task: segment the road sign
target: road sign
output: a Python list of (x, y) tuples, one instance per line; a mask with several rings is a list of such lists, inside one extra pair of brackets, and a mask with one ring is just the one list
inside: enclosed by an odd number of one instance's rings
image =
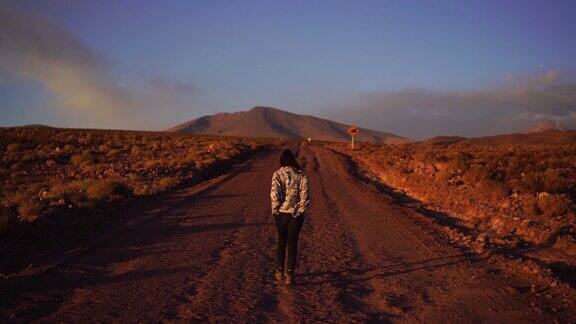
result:
[(355, 135), (358, 133), (358, 128), (354, 125), (350, 127), (349, 126), (348, 131), (349, 133), (354, 136)]
[(354, 149), (355, 143), (355, 138), (359, 131), (359, 129), (353, 124), (352, 126), (348, 128), (348, 132), (351, 136), (351, 149)]

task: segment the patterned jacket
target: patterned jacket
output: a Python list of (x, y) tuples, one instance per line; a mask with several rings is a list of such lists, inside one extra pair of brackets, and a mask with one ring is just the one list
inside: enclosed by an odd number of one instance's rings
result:
[(308, 197), (309, 194), (307, 177), (303, 171), (297, 170), (290, 167), (282, 167), (273, 173), (272, 179), (271, 195), (271, 208), (273, 214), (284, 213), (290, 213), (295, 217), (297, 217), (305, 212), (309, 202)]

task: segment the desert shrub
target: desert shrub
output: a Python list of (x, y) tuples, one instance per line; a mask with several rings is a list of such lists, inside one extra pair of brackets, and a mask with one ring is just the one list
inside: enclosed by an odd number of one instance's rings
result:
[(66, 146), (65, 144), (62, 150), (62, 152), (66, 154), (70, 154), (74, 152), (75, 151), (75, 147), (74, 146), (70, 144), (66, 144)]
[(564, 193), (569, 191), (572, 185), (570, 181), (564, 176), (561, 170), (557, 169), (548, 169), (541, 174), (540, 180), (544, 191), (550, 193)]
[(18, 207), (18, 211), (19, 217), (22, 221), (28, 222), (32, 222), (37, 220), (40, 216), (42, 212), (42, 204), (38, 199), (34, 198), (30, 198), (21, 202)]
[(538, 195), (536, 202), (538, 211), (547, 217), (557, 217), (562, 216), (569, 212), (573, 208), (573, 204), (571, 200), (565, 195), (550, 195), (546, 194), (544, 195)]
[(440, 169), (435, 175), (437, 179), (441, 182), (447, 182), (452, 179), (455, 174), (456, 169), (453, 165), (449, 164), (446, 164), (444, 168)]
[(510, 191), (508, 187), (502, 182), (493, 180), (486, 180), (479, 183), (479, 189), (488, 197), (494, 200), (499, 200), (504, 198), (509, 195)]
[(410, 174), (414, 172), (414, 168), (413, 170), (410, 166), (406, 165), (401, 165), (400, 168), (400, 172), (403, 174)]
[(98, 146), (98, 150), (101, 152), (106, 153), (110, 150), (110, 147), (109, 146), (105, 144), (102, 144)]
[(6, 151), (9, 152), (16, 152), (20, 151), (21, 147), (22, 146), (18, 143), (12, 143), (8, 145), (7, 144)]
[(79, 139), (79, 143), (84, 144), (89, 144), (91, 142), (92, 138), (92, 134), (89, 132), (88, 132), (83, 135), (81, 135)]
[(437, 153), (433, 151), (426, 149), (422, 149), (417, 151), (414, 155), (414, 160), (427, 164), (432, 163), (439, 160), (438, 158), (437, 160)]
[(153, 151), (157, 151), (156, 150), (160, 149), (160, 144), (158, 142), (154, 141), (150, 143), (149, 143), (148, 147)]
[(525, 170), (525, 162), (521, 161), (521, 159), (517, 158), (510, 158), (512, 159), (508, 160), (507, 165), (505, 168), (506, 173), (509, 177), (513, 178), (520, 177)]
[(469, 154), (465, 153), (460, 153), (454, 155), (449, 158), (448, 163), (448, 164), (454, 168), (454, 170), (460, 170), (464, 172), (470, 169), (471, 162), (473, 157)]
[(93, 165), (88, 165), (84, 166), (83, 170), (87, 173), (94, 174), (103, 174), (107, 171), (109, 170), (109, 166), (106, 164), (91, 164)]
[(30, 195), (23, 190), (18, 190), (9, 195), (8, 195), (4, 198), (3, 205), (7, 207), (14, 207), (19, 205), (26, 200), (29, 199)]
[(115, 180), (102, 180), (100, 181), (94, 181), (88, 184), (86, 191), (89, 198), (95, 200), (99, 201), (103, 201), (112, 200), (117, 197), (127, 197), (132, 195), (133, 191), (131, 187), (127, 184), (121, 181)]
[(562, 168), (566, 165), (564, 160), (562, 157), (558, 156), (550, 156), (550, 157), (547, 162), (548, 163), (548, 167), (552, 169), (558, 169)]
[(42, 159), (49, 158), (51, 155), (51, 150), (52, 152), (50, 145), (38, 145), (34, 150), (29, 153), (34, 157), (38, 159)]
[(142, 155), (143, 152), (142, 149), (138, 146), (135, 145), (131, 147), (131, 155), (133, 158), (137, 158)]
[(171, 187), (177, 184), (178, 183), (178, 179), (174, 177), (165, 177), (158, 180), (158, 184), (160, 187), (167, 188)]
[(536, 193), (544, 191), (544, 187), (542, 179), (542, 174), (538, 172), (533, 171), (524, 175), (524, 176), (521, 183), (521, 188), (520, 188), (523, 192), (535, 194)]
[(485, 182), (486, 181), (491, 180), (491, 174), (490, 170), (486, 167), (481, 166), (477, 165), (472, 167), (465, 173), (464, 172), (463, 178), (465, 182), (470, 184), (477, 183)]
[(66, 204), (71, 204), (74, 206), (85, 205), (88, 198), (85, 189), (87, 185), (88, 181), (87, 180), (83, 181), (74, 181), (66, 183), (58, 182), (53, 185), (50, 190), (49, 194), (51, 199), (58, 201), (62, 200)]
[(108, 150), (108, 151), (106, 155), (111, 158), (113, 158), (117, 157), (120, 153), (121, 152), (117, 149), (112, 149)]
[(162, 164), (161, 161), (155, 160), (148, 160), (143, 163), (143, 168), (147, 170), (150, 170), (158, 167)]
[(95, 160), (94, 160), (93, 156), (89, 153), (83, 153), (81, 154), (76, 154), (71, 157), (71, 163), (75, 166), (79, 167), (83, 166), (87, 166), (93, 164)]
[(10, 167), (10, 170), (13, 171), (17, 171), (22, 169), (24, 164), (20, 162), (15, 162), (17, 163), (13, 163)]
[(222, 160), (226, 160), (235, 155), (239, 153), (238, 151), (234, 149), (230, 149), (230, 151), (226, 150), (219, 152), (216, 155), (217, 159)]
[(30, 150), (26, 150), (26, 151), (20, 153), (20, 157), (21, 161), (30, 161), (34, 160), (36, 156), (35, 152), (34, 152)]
[(51, 199), (55, 201), (63, 200), (65, 204), (72, 204), (73, 207), (89, 207), (95, 203), (113, 200), (119, 197), (127, 197), (133, 194), (132, 188), (127, 184), (118, 180), (90, 180), (75, 181), (68, 183), (59, 183), (54, 185), (51, 189), (49, 194)]

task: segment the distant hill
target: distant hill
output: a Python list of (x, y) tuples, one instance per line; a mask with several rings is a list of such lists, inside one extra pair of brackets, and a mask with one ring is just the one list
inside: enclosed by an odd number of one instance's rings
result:
[(483, 145), (535, 145), (542, 144), (546, 145), (551, 144), (576, 144), (576, 131), (572, 130), (566, 130), (561, 126), (556, 123), (544, 120), (538, 123), (526, 133), (517, 133), (469, 138), (457, 136), (439, 136), (430, 138), (417, 143), (422, 145), (441, 146), (454, 145), (456, 146), (476, 144)]
[(429, 145), (448, 145), (463, 141), (467, 139), (468, 138), (457, 136), (437, 136), (439, 137), (434, 137), (420, 142), (420, 144)]
[(457, 142), (456, 145), (474, 144), (495, 145), (509, 145), (522, 144), (526, 145), (539, 144), (576, 144), (576, 131), (546, 130), (542, 131), (523, 134), (518, 133), (516, 134), (510, 134), (493, 136), (472, 138)]
[(528, 130), (528, 133), (533, 133), (542, 132), (550, 130), (566, 130), (563, 126), (555, 122), (548, 120), (541, 120)]
[[(348, 125), (343, 124), (328, 120), (306, 115), (300, 115), (269, 107), (255, 107), (250, 110), (232, 113), (221, 113), (202, 117), (184, 123), (168, 130), (170, 132), (196, 133), (218, 135), (279, 138), (311, 138), (315, 140), (338, 141), (349, 141), (349, 136), (347, 132)], [(408, 139), (393, 134), (360, 128), (357, 139), (359, 142), (382, 143), (388, 143), (392, 144), (409, 142)]]
[(46, 125), (40, 124), (29, 124), (25, 125), (19, 126), (16, 127), (29, 128), (54, 128), (54, 127)]

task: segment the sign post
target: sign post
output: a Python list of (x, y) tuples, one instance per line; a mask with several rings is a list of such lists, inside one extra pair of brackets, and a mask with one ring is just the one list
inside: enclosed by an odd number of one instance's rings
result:
[(351, 136), (351, 149), (354, 149), (355, 145), (355, 138), (359, 131), (355, 124), (352, 125), (352, 126), (348, 128), (348, 132)]

